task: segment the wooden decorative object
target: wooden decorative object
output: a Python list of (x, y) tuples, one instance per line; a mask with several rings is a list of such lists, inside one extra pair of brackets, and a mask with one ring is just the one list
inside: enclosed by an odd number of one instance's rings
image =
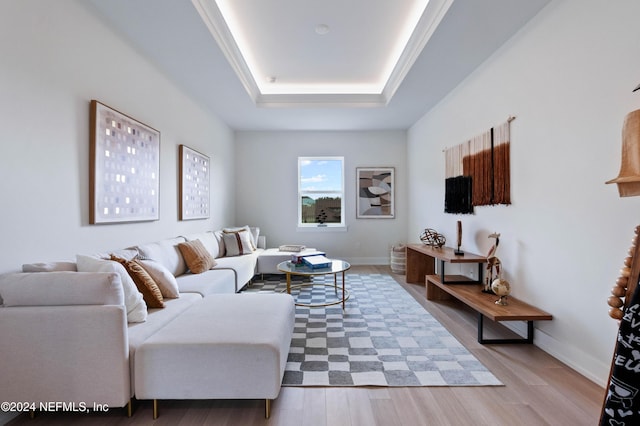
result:
[(435, 230), (430, 228), (426, 228), (420, 236), (420, 240), (426, 245), (440, 248), (445, 244), (446, 240), (445, 236), (439, 233)]
[(628, 252), (628, 256), (625, 258), (623, 267), (620, 272), (620, 277), (617, 279), (616, 284), (611, 291), (611, 295), (607, 300), (610, 307), (609, 311), (609, 315), (620, 322), (624, 314), (624, 310), (627, 306), (628, 302), (636, 287), (640, 276), (640, 259), (638, 241), (640, 230), (640, 225), (635, 228), (631, 246)]
[(605, 182), (608, 184), (616, 182), (620, 197), (627, 197), (640, 195), (640, 110), (636, 110), (626, 115), (623, 125), (622, 136), (622, 141), (621, 166), (619, 174), (616, 178)]
[(453, 252), (457, 255), (464, 255), (464, 252), (460, 249), (462, 240), (462, 225), (461, 221), (457, 221), (457, 249)]

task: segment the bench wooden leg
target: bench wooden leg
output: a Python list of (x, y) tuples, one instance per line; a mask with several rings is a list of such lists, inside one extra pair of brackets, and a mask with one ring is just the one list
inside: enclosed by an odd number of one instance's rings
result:
[(159, 415), (158, 410), (158, 403), (157, 399), (154, 399), (153, 402), (153, 418), (154, 420), (158, 418)]
[(483, 331), (484, 317), (482, 313), (478, 313), (478, 342), (481, 344), (532, 344), (533, 342), (534, 332), (533, 321), (527, 321), (527, 336), (524, 338), (491, 339), (484, 339), (483, 335)]

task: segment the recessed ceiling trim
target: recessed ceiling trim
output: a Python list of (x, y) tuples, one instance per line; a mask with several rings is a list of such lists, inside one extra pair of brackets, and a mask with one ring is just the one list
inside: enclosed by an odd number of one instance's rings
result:
[[(215, 0), (192, 0), (192, 3), (209, 30), (255, 105), (262, 107), (284, 107), (303, 106), (326, 107), (375, 107), (386, 106), (394, 95), (451, 5), (455, 0), (428, 0), (426, 5), (398, 58), (383, 84), (375, 88), (370, 84), (341, 86), (333, 84), (330, 88), (321, 86), (305, 90), (294, 85), (281, 85), (262, 89), (238, 45), (220, 8)], [(277, 77), (271, 77), (275, 83)], [(278, 91), (285, 88), (285, 92)]]
[(429, 40), (455, 0), (430, 0), (417, 25), (390, 76), (383, 90), (382, 94), (387, 103), (389, 102), (414, 64)]
[(355, 94), (351, 93), (349, 94), (259, 94), (255, 100), (255, 104), (260, 107), (321, 107), (325, 108), (336, 107), (379, 107), (387, 104), (387, 99), (381, 94)]
[(196, 9), (212, 35), (223, 52), (224, 55), (234, 70), (251, 99), (255, 102), (260, 94), (259, 88), (255, 81), (249, 68), (226, 23), (222, 14), (214, 1), (200, 0), (192, 0), (192, 3)]

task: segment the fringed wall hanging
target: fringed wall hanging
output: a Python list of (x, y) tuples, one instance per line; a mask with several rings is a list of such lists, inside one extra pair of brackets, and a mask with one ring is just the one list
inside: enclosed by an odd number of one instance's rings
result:
[(510, 122), (516, 117), (509, 117), (506, 122), (472, 138), (468, 141), (445, 150), (445, 213), (454, 213), (469, 214), (474, 212), (474, 206), (505, 204), (511, 204), (510, 195)]
[(468, 214), (473, 213), (472, 196), (472, 177), (463, 175), (462, 160), (464, 157), (469, 155), (469, 148), (468, 144), (460, 144), (445, 151), (446, 161), (445, 184), (445, 213), (457, 213)]

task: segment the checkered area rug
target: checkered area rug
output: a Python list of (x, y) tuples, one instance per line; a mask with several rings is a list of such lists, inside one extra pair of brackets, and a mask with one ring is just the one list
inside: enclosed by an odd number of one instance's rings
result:
[[(284, 386), (480, 386), (502, 385), (500, 381), (490, 372), (390, 276), (383, 274), (354, 274), (346, 273), (346, 287), (350, 294), (344, 313), (341, 304), (320, 308), (296, 307), (295, 327), (283, 382)], [(304, 284), (314, 284), (291, 290), (297, 302), (318, 304), (337, 300), (333, 285), (333, 276), (315, 276), (312, 281), (307, 280)], [(246, 292), (263, 292), (286, 291), (285, 276), (272, 275), (254, 281)], [(338, 274), (338, 296), (341, 296), (341, 278)], [(297, 279), (293, 284), (303, 283)]]

